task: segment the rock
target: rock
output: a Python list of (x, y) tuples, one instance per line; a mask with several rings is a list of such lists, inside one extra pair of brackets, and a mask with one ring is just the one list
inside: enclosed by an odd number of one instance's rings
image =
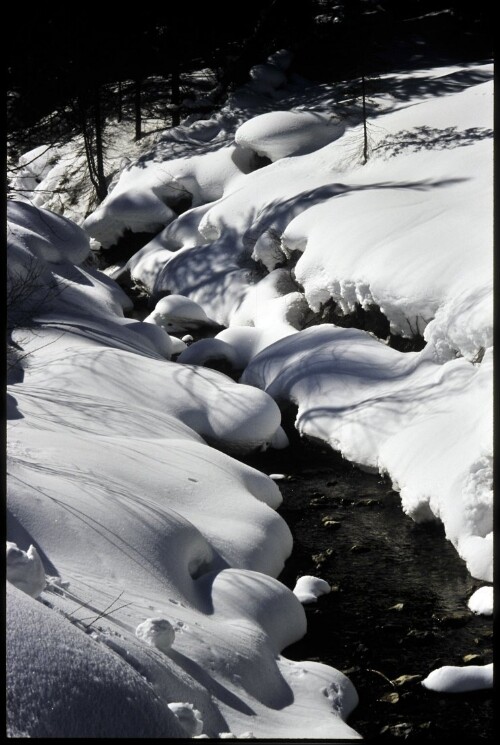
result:
[(476, 654), (472, 653), (471, 654), (467, 654), (462, 657), (463, 662), (467, 664), (482, 664), (483, 662), (483, 656), (479, 654), (475, 653)]
[(429, 642), (437, 637), (432, 631), (412, 629), (407, 633), (406, 638), (414, 642), (421, 643)]
[(385, 694), (377, 700), (381, 702), (395, 704), (399, 702), (399, 694), (396, 692), (390, 692)]
[(361, 668), (358, 666), (353, 666), (348, 668), (341, 671), (341, 672), (347, 676), (360, 672)]
[(381, 501), (376, 499), (370, 498), (366, 499), (361, 499), (355, 502), (354, 505), (358, 507), (373, 507), (381, 505)]
[(416, 683), (422, 679), (422, 675), (414, 675), (404, 674), (392, 680), (392, 683), (397, 686), (405, 686), (411, 683)]
[(355, 545), (351, 546), (350, 551), (353, 553), (365, 553), (370, 551), (370, 549), (368, 546), (361, 544), (353, 544)]
[(406, 739), (413, 733), (414, 729), (413, 725), (409, 723), (404, 722), (399, 724), (393, 725), (386, 725), (380, 730), (380, 734), (390, 735), (394, 737), (401, 737)]
[(311, 556), (312, 560), (318, 565), (325, 562), (329, 556), (333, 555), (333, 549), (329, 548), (325, 550), (325, 551)]
[(322, 523), (324, 523), (328, 521), (335, 521), (335, 520), (334, 516), (330, 515), (326, 515), (321, 518)]
[(333, 529), (339, 528), (341, 526), (341, 522), (340, 521), (332, 520), (323, 520), (322, 522), (324, 527), (326, 528)]
[(470, 613), (461, 611), (457, 611), (445, 614), (440, 614), (436, 613), (432, 615), (432, 619), (437, 622), (444, 626), (451, 627), (458, 627), (462, 626), (466, 624), (470, 621), (471, 617)]
[(393, 610), (400, 611), (404, 608), (404, 604), (402, 603), (398, 603), (388, 608), (388, 610)]

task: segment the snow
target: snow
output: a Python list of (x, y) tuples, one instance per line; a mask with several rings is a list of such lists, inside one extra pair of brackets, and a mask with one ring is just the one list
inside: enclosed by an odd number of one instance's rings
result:
[(460, 693), (487, 689), (493, 687), (493, 663), (486, 665), (470, 665), (465, 667), (453, 666), (444, 666), (432, 671), (422, 682), (422, 685), (429, 690), (438, 692), (451, 693)]
[(294, 588), (293, 593), (297, 596), (301, 603), (306, 604), (316, 602), (318, 597), (331, 591), (330, 585), (323, 579), (308, 575), (299, 577)]
[(316, 150), (340, 137), (344, 132), (345, 126), (339, 122), (335, 122), (332, 118), (320, 113), (299, 111), (275, 111), (262, 114), (247, 121), (238, 128), (235, 133), (235, 142), (240, 146), (254, 151), (260, 156), (274, 161), (291, 156), (304, 154)]
[(171, 647), (175, 638), (175, 630), (169, 621), (164, 618), (149, 618), (137, 626), (135, 633), (136, 636), (148, 644), (154, 646), (164, 652), (167, 652)]
[(216, 326), (216, 324), (209, 319), (203, 309), (196, 303), (188, 298), (178, 295), (171, 295), (161, 299), (157, 302), (153, 312), (143, 319), (145, 323), (152, 323), (164, 328), (167, 332), (178, 333), (183, 333), (188, 330), (205, 326)]
[(192, 704), (179, 702), (168, 704), (168, 708), (174, 713), (185, 731), (185, 736), (191, 738), (199, 735), (202, 733), (203, 725), (201, 714)]
[(492, 586), (484, 586), (475, 591), (468, 601), (468, 606), (470, 610), (476, 614), (487, 615), (492, 615), (494, 606), (494, 595)]
[[(281, 473), (267, 476), (237, 460), (241, 455), (288, 445), (279, 407), (296, 406), (296, 430), (323, 442), (362, 468), (387, 475), (400, 495), (402, 509), (416, 521), (439, 521), (472, 577), (491, 584), (493, 572), (492, 64), (460, 65), (387, 75), (388, 92), (371, 100), (369, 160), (364, 164), (359, 105), (345, 102), (335, 87), (288, 79), (289, 54), (282, 50), (250, 71), (250, 81), (217, 112), (127, 148), (117, 135), (114, 146), (121, 156), (108, 197), (88, 215), (90, 199), (79, 181), (76, 206), (46, 195), (65, 174), (71, 180), (81, 168), (76, 145), (40, 147), (22, 156), (17, 181), (27, 196), (8, 202), (8, 277), (13, 350), (8, 389), (8, 514), (7, 527), (8, 733), (25, 737), (143, 737), (360, 739), (346, 721), (359, 698), (343, 673), (319, 662), (288, 660), (281, 652), (308, 632), (303, 603), (313, 602), (330, 587), (318, 577), (300, 577), (293, 592), (277, 580), (292, 549), (292, 533), (279, 514)], [(492, 665), (434, 669), (422, 684), (433, 691), (468, 691), (492, 686)], [(92, 264), (92, 248), (125, 244), (130, 231), (152, 236), (136, 254), (104, 272)], [(130, 317), (133, 305), (116, 280), (142, 281), (152, 300), (143, 322)], [(468, 600), (472, 613), (492, 613), (492, 587), (483, 587)], [(367, 329), (343, 326), (363, 312), (378, 314), (379, 325)], [(395, 335), (411, 340), (418, 333), (421, 351), (400, 352), (392, 344)], [(232, 378), (205, 366), (223, 362)]]
[(46, 584), (46, 579), (43, 565), (36, 549), (33, 545), (30, 545), (27, 551), (20, 550), (16, 543), (7, 541), (6, 560), (6, 576), (8, 581), (27, 594), (35, 598), (39, 596), (45, 588)]

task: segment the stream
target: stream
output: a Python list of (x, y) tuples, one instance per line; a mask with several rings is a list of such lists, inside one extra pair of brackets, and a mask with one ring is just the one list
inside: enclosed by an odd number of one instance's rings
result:
[(284, 425), (291, 443), (285, 451), (268, 451), (245, 460), (265, 473), (284, 475), (277, 482), (284, 499), (279, 511), (293, 532), (294, 548), (279, 579), (293, 590), (297, 577), (308, 574), (327, 580), (333, 591), (304, 606), (309, 627), (305, 637), (281, 652), (288, 659), (320, 661), (344, 672), (356, 686), (360, 702), (347, 721), (364, 739), (385, 742), (493, 742), (493, 690), (445, 695), (427, 690), (420, 683), (433, 669), (446, 665), (486, 664), (493, 661), (493, 617), (474, 615), (466, 604), (472, 593), (485, 583), (472, 578), (450, 542), (446, 540), (441, 523), (417, 524), (402, 511), (399, 498), (388, 479), (361, 471), (328, 447), (300, 438), (292, 427)]
[[(279, 579), (292, 590), (299, 576), (312, 575), (327, 580), (333, 591), (304, 606), (308, 625), (306, 636), (281, 652), (286, 659), (319, 661), (345, 673), (357, 688), (359, 703), (347, 721), (365, 740), (381, 742), (444, 742), (492, 743), (494, 731), (493, 690), (448, 694), (426, 690), (420, 683), (432, 670), (445, 665), (487, 664), (493, 661), (493, 617), (472, 614), (466, 603), (474, 591), (486, 583), (472, 578), (438, 522), (417, 524), (403, 512), (398, 492), (392, 491), (390, 479), (360, 470), (324, 444), (300, 437), (294, 426), (295, 411), (289, 410), (282, 413), (282, 423), (291, 444), (287, 449), (251, 454), (241, 460), (267, 474), (285, 476), (277, 481), (284, 500), (278, 511), (291, 529), (295, 545)], [(133, 316), (142, 319), (147, 313), (147, 298), (124, 287), (134, 302)], [(209, 366), (236, 378), (221, 362)]]

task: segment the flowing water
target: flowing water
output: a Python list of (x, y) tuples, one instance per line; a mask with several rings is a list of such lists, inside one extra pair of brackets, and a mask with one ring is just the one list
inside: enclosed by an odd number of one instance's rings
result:
[(316, 603), (305, 605), (309, 630), (303, 639), (282, 651), (285, 658), (320, 661), (345, 672), (358, 690), (360, 702), (347, 722), (367, 740), (427, 742), (493, 742), (493, 691), (455, 694), (442, 694), (426, 690), (419, 682), (435, 668), (445, 665), (485, 664), (493, 661), (493, 617), (477, 616), (466, 607), (469, 596), (485, 583), (472, 579), (439, 523), (417, 524), (402, 512), (399, 496), (387, 479), (361, 471), (324, 446), (302, 440), (288, 428), (291, 448), (256, 455), (246, 461), (268, 474), (283, 474), (278, 483), (284, 499), (279, 511), (293, 532), (294, 548), (279, 579), (293, 590), (297, 577), (310, 574), (326, 580), (332, 587), (331, 593), (319, 597)]

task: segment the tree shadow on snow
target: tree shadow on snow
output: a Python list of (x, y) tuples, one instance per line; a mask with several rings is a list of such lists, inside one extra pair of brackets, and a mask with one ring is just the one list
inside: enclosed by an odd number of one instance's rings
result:
[(388, 157), (394, 157), (403, 152), (416, 152), (424, 150), (441, 150), (467, 146), (479, 141), (493, 138), (494, 131), (488, 128), (476, 127), (459, 130), (455, 127), (439, 128), (432, 128), (424, 125), (387, 136), (377, 145), (373, 147), (373, 151), (381, 151)]

